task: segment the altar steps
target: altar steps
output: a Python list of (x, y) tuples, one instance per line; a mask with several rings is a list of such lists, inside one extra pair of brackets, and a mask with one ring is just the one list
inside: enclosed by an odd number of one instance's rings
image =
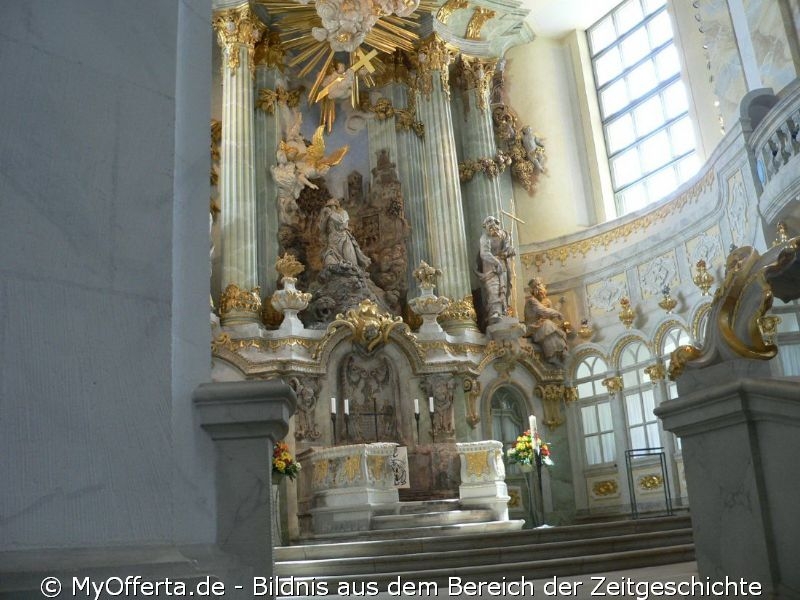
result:
[(319, 543), (276, 548), (276, 574), (282, 577), (311, 578), (333, 582), (343, 581), (376, 582), (382, 587), (395, 580), (446, 582), (449, 577), (457, 576), (465, 580), (484, 581), (524, 577), (537, 578), (585, 574), (683, 562), (695, 560), (690, 518), (681, 516), (502, 532), (445, 536), (423, 527), (414, 529), (418, 537), (379, 539), (333, 543)]

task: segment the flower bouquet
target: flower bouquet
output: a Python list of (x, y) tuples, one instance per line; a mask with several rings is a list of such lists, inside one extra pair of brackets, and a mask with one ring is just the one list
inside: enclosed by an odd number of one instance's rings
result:
[(273, 482), (278, 483), (284, 475), (293, 481), (301, 469), (300, 463), (296, 462), (289, 451), (288, 446), (285, 442), (277, 442), (273, 451), (272, 468)]
[(530, 430), (527, 430), (517, 437), (515, 444), (507, 450), (507, 456), (510, 463), (528, 466), (534, 466), (538, 462), (549, 466), (553, 466), (549, 444), (542, 441), (537, 432), (532, 435)]

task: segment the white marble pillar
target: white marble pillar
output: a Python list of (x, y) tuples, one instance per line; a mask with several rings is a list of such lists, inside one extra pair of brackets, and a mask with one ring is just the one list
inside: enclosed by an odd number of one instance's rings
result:
[(220, 184), (221, 208), (221, 284), (224, 291), (219, 305), (223, 325), (234, 325), (260, 322), (260, 294), (258, 290), (257, 251), (257, 219), (255, 183), (253, 73), (255, 46), (266, 28), (251, 11), (248, 4), (239, 7), (216, 12), (213, 23), (223, 55), (223, 88)]
[(452, 333), (474, 325), (475, 319), (469, 275), (471, 264), (466, 244), (465, 228), (449, 94), (449, 65), (453, 56), (445, 43), (434, 34), (421, 43), (417, 55), (417, 88), (420, 93), (418, 109), (419, 118), (425, 124), (425, 138), (423, 153), (427, 162), (426, 183), (429, 196), (426, 205), (426, 219), (428, 223), (428, 245), (431, 255), (427, 262), (440, 268), (443, 273), (439, 287), (441, 294), (455, 301), (442, 316), (443, 327)]
[[(680, 488), (678, 480), (678, 474), (675, 457), (676, 451), (675, 436), (671, 433), (663, 428), (663, 424), (659, 419), (659, 435), (664, 451), (666, 459), (666, 466), (669, 483), (669, 491), (671, 495), (673, 506), (675, 505), (675, 501), (680, 497)], [(663, 363), (658, 362), (645, 368), (645, 372), (649, 377), (653, 385), (654, 399), (654, 403), (656, 407), (669, 399), (665, 378), (666, 376), (666, 370)]]
[(611, 402), (612, 419), (615, 433), (615, 447), (617, 472), (620, 490), (620, 501), (622, 509), (628, 509), (630, 506), (631, 492), (626, 471), (625, 452), (628, 448), (627, 439), (627, 421), (625, 416), (623, 391), (624, 387), (623, 380), (619, 373), (608, 377), (600, 383), (608, 390)]

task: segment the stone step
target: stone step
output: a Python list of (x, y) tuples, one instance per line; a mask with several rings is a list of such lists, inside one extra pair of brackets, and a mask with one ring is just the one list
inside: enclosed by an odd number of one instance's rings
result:
[(624, 535), (691, 528), (691, 521), (688, 515), (562, 526), (520, 530), (521, 521), (512, 521), (470, 524), (459, 526), (404, 529), (353, 533), (345, 539), (339, 535), (319, 536), (300, 545), (276, 548), (276, 560), (296, 560), (390, 554), (396, 553), (398, 539), (404, 540), (405, 547), (412, 552), (437, 552), (461, 549), (522, 546), (549, 542), (606, 538)]
[(286, 552), (293, 554), (307, 548), (325, 548), (335, 556), (341, 554), (336, 550), (347, 544), (377, 544), (392, 545), (394, 541), (421, 538), (427, 539), (472, 537), (502, 534), (520, 530), (524, 525), (524, 520), (509, 520), (422, 527), (364, 531), (348, 533), (319, 534), (305, 539), (297, 546), (277, 547), (276, 551), (279, 555)]
[[(440, 587), (435, 591), (448, 592), (447, 586), (453, 577), (462, 582), (518, 581), (522, 578), (528, 580), (583, 575), (687, 562), (695, 560), (694, 544), (675, 546), (563, 558), (539, 560), (521, 560), (522, 556), (516, 556), (516, 562), (506, 562), (499, 564), (464, 566), (456, 568), (439, 568), (437, 561), (430, 564), (436, 568), (413, 571), (402, 571), (353, 575), (334, 575), (316, 574), (312, 577), (295, 577), (296, 581), (311, 580), (325, 583), (330, 593), (335, 593), (340, 583), (345, 582), (360, 584), (372, 583), (377, 584), (379, 590), (385, 592), (389, 584), (405, 583), (432, 584)], [(437, 596), (429, 588), (417, 597)]]
[(421, 513), (399, 514), (375, 516), (371, 519), (370, 525), (372, 530), (379, 530), (413, 528), (436, 526), (455, 525), (468, 523), (489, 522), (494, 519), (494, 513), (487, 509), (477, 509), (475, 510), (451, 510)]
[(489, 547), (483, 544), (466, 549), (450, 550), (419, 551), (415, 546), (401, 542), (394, 543), (394, 554), (374, 556), (367, 553), (361, 556), (308, 560), (276, 561), (276, 574), (282, 576), (309, 577), (331, 576), (342, 577), (365, 577), (391, 573), (415, 573), (429, 570), (432, 564), (439, 569), (457, 569), (480, 566), (502, 565), (504, 573), (509, 564), (519, 562), (524, 559), (526, 563), (559, 559), (577, 559), (595, 555), (613, 554), (691, 545), (692, 541), (692, 529), (678, 529), (670, 531), (642, 533), (602, 538), (529, 544), (520, 546), (501, 546)]

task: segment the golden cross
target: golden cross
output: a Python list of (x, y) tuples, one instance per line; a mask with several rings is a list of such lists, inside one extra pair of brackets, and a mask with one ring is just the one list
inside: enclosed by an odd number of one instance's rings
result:
[(355, 73), (361, 68), (364, 67), (369, 73), (373, 73), (375, 71), (375, 67), (369, 61), (377, 55), (377, 50), (373, 49), (366, 56), (359, 47), (355, 52), (359, 60), (349, 68)]

